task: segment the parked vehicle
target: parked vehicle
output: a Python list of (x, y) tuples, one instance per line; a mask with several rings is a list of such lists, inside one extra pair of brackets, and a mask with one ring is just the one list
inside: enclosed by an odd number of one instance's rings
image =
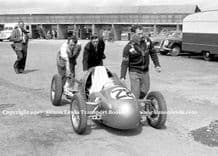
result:
[(151, 32), (150, 35), (151, 33), (151, 37), (150, 37), (154, 46), (159, 47), (160, 47), (161, 42), (172, 32), (176, 31), (177, 30), (172, 30), (165, 28), (161, 30), (160, 33), (157, 34), (153, 33), (153, 36)]
[(121, 35), (121, 39), (122, 41), (126, 41), (130, 40), (130, 34), (127, 32), (122, 32)]
[(168, 36), (169, 32), (168, 30), (164, 29), (158, 34), (155, 34), (151, 35), (151, 37), (150, 38), (154, 46), (160, 46), (161, 42)]
[(168, 38), (167, 36), (161, 43), (159, 51), (160, 51), (160, 54), (165, 55), (169, 53), (173, 56), (177, 56), (181, 53), (182, 41), (182, 32), (180, 31), (173, 31), (168, 34)]
[(216, 10), (217, 11), (213, 11), (201, 12), (190, 15), (185, 18), (183, 22), (183, 40), (182, 47), (183, 51), (185, 51), (191, 53), (196, 53), (202, 55), (205, 60), (208, 61), (212, 60), (218, 53), (218, 11)]
[(0, 32), (0, 41), (9, 40), (12, 32), (14, 28), (17, 24), (18, 23), (9, 23), (4, 25), (4, 29), (1, 31)]

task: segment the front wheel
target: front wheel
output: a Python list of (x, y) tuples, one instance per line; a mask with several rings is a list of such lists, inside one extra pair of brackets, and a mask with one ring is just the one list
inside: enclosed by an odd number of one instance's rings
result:
[(151, 101), (147, 108), (148, 114), (149, 114), (147, 118), (148, 124), (153, 127), (159, 129), (163, 128), (165, 125), (167, 117), (167, 108), (165, 100), (163, 96), (160, 92), (150, 92), (147, 97), (147, 100)]
[(63, 91), (62, 79), (61, 76), (60, 76), (57, 74), (53, 76), (51, 86), (50, 93), (50, 97), (51, 101), (54, 106), (60, 106), (61, 104), (61, 102)]
[(83, 134), (85, 132), (87, 125), (87, 119), (86, 104), (84, 98), (80, 95), (82, 94), (76, 93), (72, 98), (72, 100), (70, 106), (70, 117), (73, 128), (75, 132), (79, 134)]
[(170, 51), (171, 56), (178, 56), (181, 52), (181, 48), (178, 46), (173, 46), (171, 53)]

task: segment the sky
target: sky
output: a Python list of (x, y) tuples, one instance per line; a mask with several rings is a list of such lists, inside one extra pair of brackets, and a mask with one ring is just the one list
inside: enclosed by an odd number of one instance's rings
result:
[(217, 9), (218, 11), (218, 0), (0, 0), (0, 11), (13, 9), (22, 9), (29, 8), (27, 9), (35, 8), (43, 10), (43, 11), (50, 8), (57, 8), (55, 9), (62, 8), (68, 8), (68, 9), (72, 7), (80, 7), (87, 6), (85, 7), (100, 6), (124, 6), (145, 5), (169, 5), (190, 4), (197, 5), (199, 6), (201, 10), (213, 10)]

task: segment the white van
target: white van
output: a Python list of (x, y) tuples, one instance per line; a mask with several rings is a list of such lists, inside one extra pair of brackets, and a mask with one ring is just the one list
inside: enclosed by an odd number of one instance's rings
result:
[(209, 61), (214, 57), (218, 56), (218, 10), (214, 10), (216, 11), (209, 11), (196, 13), (188, 16), (183, 20), (183, 33), (182, 50), (191, 53), (197, 53), (203, 55), (204, 59), (208, 61)]
[(7, 23), (9, 24), (4, 24), (4, 28), (1, 32), (0, 30), (0, 41), (7, 40), (9, 40), (12, 32), (13, 30), (17, 25), (17, 23)]

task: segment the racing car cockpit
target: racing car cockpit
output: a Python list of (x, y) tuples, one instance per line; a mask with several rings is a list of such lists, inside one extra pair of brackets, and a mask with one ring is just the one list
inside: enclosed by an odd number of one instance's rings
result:
[[(90, 94), (94, 92), (99, 92), (104, 88), (108, 86), (114, 86), (115, 84), (114, 82), (111, 75), (107, 73), (111, 73), (109, 71), (108, 72), (104, 66), (97, 66), (91, 76), (92, 85), (91, 86), (89, 90), (89, 92)], [(109, 77), (110, 75), (111, 77)]]
[(118, 77), (114, 74), (109, 71), (106, 67), (102, 66), (96, 66), (98, 67), (91, 68), (85, 77), (84, 82), (85, 86), (85, 92), (87, 97), (92, 93), (96, 92), (100, 92), (103, 89), (114, 86), (117, 84)]

